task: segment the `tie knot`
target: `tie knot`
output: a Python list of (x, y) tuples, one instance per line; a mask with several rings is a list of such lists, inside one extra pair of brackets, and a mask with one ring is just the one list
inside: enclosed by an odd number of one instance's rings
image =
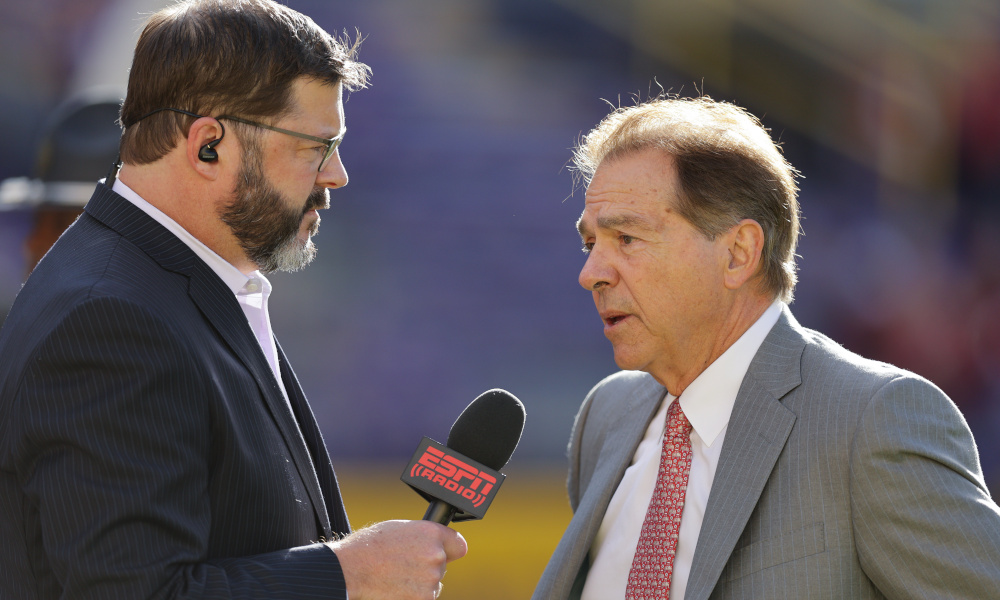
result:
[(692, 426), (685, 415), (683, 411), (678, 398), (672, 402), (668, 409), (666, 425), (667, 435), (673, 436), (684, 435), (689, 436), (692, 430)]

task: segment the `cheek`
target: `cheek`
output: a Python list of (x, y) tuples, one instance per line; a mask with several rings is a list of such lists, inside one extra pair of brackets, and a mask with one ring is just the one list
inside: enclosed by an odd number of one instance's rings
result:
[(265, 169), (265, 173), (270, 183), (284, 194), (291, 197), (304, 200), (315, 186), (316, 180), (316, 167), (303, 166), (303, 161), (297, 161), (279, 160), (282, 158), (287, 159), (286, 154), (280, 157), (272, 157)]
[(711, 293), (713, 276), (711, 270), (693, 262), (689, 263), (679, 260), (661, 259), (658, 269), (636, 272), (628, 286), (629, 292), (644, 313), (651, 325), (661, 323), (668, 327), (674, 326), (676, 320), (696, 309)]

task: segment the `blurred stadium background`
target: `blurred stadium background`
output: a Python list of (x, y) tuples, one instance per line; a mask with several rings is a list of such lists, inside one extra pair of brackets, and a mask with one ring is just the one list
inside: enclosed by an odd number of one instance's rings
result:
[[(507, 388), (526, 404), (528, 416), (524, 437), (507, 470), (508, 479), (487, 519), (458, 525), (472, 549), (445, 579), (445, 600), (527, 598), (569, 516), (563, 489), (566, 443), (575, 409), (590, 386), (616, 369), (590, 298), (575, 282), (583, 258), (573, 224), (583, 205), (566, 165), (573, 142), (615, 106), (665, 90), (734, 101), (762, 118), (801, 173), (804, 225), (795, 313), (804, 325), (821, 330), (855, 351), (912, 369), (934, 381), (960, 405), (976, 436), (989, 486), (1000, 492), (1000, 68), (1000, 5), (994, 0), (376, 0), (287, 0), (329, 31), (358, 30), (366, 37), (360, 57), (374, 69), (373, 85), (346, 101), (349, 135), (341, 151), (352, 179), (324, 216), (317, 262), (302, 274), (273, 276), (272, 323), (305, 388), (326, 435), (355, 527), (385, 518), (420, 518), (425, 504), (397, 478), (423, 434), (444, 441), (451, 422), (468, 402), (491, 386)], [(34, 174), (39, 135), (55, 107), (67, 97), (98, 85), (123, 90), (132, 48), (145, 15), (167, 3), (161, 0), (0, 0), (0, 179)], [(24, 243), (34, 216), (29, 210), (0, 211), (0, 315), (5, 315), (25, 275)]]

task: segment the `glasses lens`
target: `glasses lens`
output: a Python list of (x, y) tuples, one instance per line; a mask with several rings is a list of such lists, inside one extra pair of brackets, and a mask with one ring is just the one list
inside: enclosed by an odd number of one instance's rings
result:
[(323, 171), (332, 156), (339, 146), (343, 139), (343, 135), (334, 140), (328, 147), (324, 155), (319, 167), (319, 171)]

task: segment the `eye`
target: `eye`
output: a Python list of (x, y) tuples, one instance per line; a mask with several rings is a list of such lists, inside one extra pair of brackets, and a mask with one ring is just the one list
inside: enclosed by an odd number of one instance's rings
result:
[(627, 245), (631, 244), (634, 240), (635, 238), (631, 236), (624, 234), (620, 235), (619, 234), (619, 239), (622, 244)]
[(590, 242), (584, 242), (581, 249), (583, 253), (588, 254), (591, 252), (594, 246), (594, 243)]

